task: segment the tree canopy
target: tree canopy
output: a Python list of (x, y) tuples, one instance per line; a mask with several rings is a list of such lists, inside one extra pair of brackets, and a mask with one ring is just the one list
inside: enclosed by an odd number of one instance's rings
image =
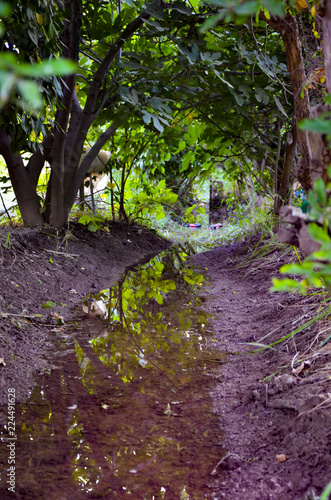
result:
[[(326, 112), (324, 100), (329, 71), (325, 43), (322, 51), (323, 30), (328, 37), (329, 1), (324, 12), (302, 7), (298, 1), (290, 6), (274, 0), (250, 2), (215, 0), (210, 4), (194, 1), (134, 1), (32, 0), (11, 2), (11, 10), (3, 11), (0, 68), (0, 102), (2, 109), (0, 120), (0, 153), (5, 160), (24, 223), (28, 225), (41, 225), (47, 222), (58, 228), (65, 225), (79, 189), (92, 161), (103, 147), (113, 153), (110, 161), (114, 166), (126, 164), (124, 178), (135, 161), (142, 175), (166, 176), (176, 173), (189, 178), (210, 174), (215, 165), (221, 165), (227, 174), (243, 178), (248, 175), (258, 182), (262, 191), (280, 201), (285, 198), (291, 171), (307, 191), (317, 176), (324, 176), (327, 169), (329, 148), (326, 136), (297, 128), (298, 121)], [(45, 164), (50, 165), (51, 172), (45, 199), (41, 200), (37, 193), (38, 179)], [(93, 145), (81, 162), (85, 141), (92, 137)]]

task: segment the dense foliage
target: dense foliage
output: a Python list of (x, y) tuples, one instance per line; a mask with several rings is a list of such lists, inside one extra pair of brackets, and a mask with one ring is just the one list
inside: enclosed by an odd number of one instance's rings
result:
[[(307, 191), (317, 176), (323, 176), (326, 171), (325, 151), (328, 147), (325, 136), (310, 134), (296, 128), (298, 120), (311, 117), (310, 98), (317, 104), (321, 104), (329, 69), (324, 70), (321, 43), (323, 13), (303, 8), (298, 2), (288, 7), (275, 0), (262, 3), (215, 0), (215, 5), (182, 1), (171, 2), (113, 1), (65, 1), (33, 0), (11, 2), (11, 9), (3, 9), (0, 72), (1, 93), (0, 152), (5, 160), (24, 224), (40, 225), (46, 222), (58, 227), (65, 225), (79, 189), (93, 160), (102, 148), (112, 152), (108, 167), (112, 174), (111, 189), (121, 218), (127, 219), (124, 203), (129, 178), (134, 173), (135, 184), (143, 187), (136, 201), (143, 204), (162, 195), (159, 182), (166, 189), (173, 188), (177, 193), (193, 179), (209, 177), (216, 167), (243, 186), (249, 181), (257, 191), (275, 199), (275, 213), (288, 194), (290, 178), (297, 177)], [(45, 164), (51, 169), (46, 195), (41, 199), (37, 192), (38, 181)], [(92, 146), (81, 163), (81, 158), (86, 143)], [(163, 201), (170, 203), (175, 199), (168, 193)], [(62, 60), (76, 63), (76, 70)], [(308, 155), (313, 150), (314, 158)]]

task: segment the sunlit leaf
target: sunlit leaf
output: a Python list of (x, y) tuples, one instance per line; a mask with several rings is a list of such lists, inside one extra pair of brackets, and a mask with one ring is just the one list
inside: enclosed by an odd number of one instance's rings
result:
[(272, 282), (273, 280), (273, 285), (270, 289), (271, 291), (278, 292), (298, 292), (302, 294), (306, 294), (307, 290), (305, 286), (304, 286), (299, 282), (295, 280), (289, 279), (285, 279), (281, 280), (273, 277)]
[(314, 223), (312, 223), (308, 225), (308, 231), (311, 237), (316, 241), (320, 243), (328, 243), (330, 242), (330, 238), (327, 232), (320, 226)]
[(56, 306), (56, 303), (50, 300), (45, 303), (41, 304), (41, 307), (44, 308), (51, 308)]

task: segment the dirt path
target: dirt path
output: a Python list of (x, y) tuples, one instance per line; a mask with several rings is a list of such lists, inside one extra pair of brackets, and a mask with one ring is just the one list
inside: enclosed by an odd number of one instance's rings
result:
[[(215, 464), (215, 473), (220, 479), (213, 485), (215, 499), (277, 500), (282, 499), (290, 500), (309, 499), (312, 492), (319, 494), (331, 479), (331, 409), (312, 410), (330, 395), (330, 379), (318, 380), (314, 373), (305, 380), (304, 374), (294, 378), (291, 372), (291, 361), (295, 353), (293, 343), (273, 351), (269, 350), (259, 354), (247, 354), (249, 347), (246, 343), (256, 341), (272, 330), (280, 328), (268, 341), (279, 338), (295, 327), (297, 318), (302, 317), (309, 308), (302, 304), (302, 298), (269, 292), (272, 276), (277, 276), (277, 271), (282, 263), (275, 254), (274, 262), (266, 268), (245, 276), (245, 271), (234, 269), (233, 261), (240, 262), (240, 253), (246, 245), (238, 244), (215, 249), (196, 256), (193, 261), (211, 277), (211, 285), (206, 298), (205, 306), (212, 316), (219, 349), (228, 352), (228, 362), (220, 369), (219, 382), (213, 394), (214, 407), (224, 430), (224, 446), (227, 456), (219, 465)], [(285, 365), (278, 377), (272, 377), (270, 381), (265, 378), (279, 371)], [(327, 357), (330, 363), (330, 347)], [(309, 337), (314, 339), (314, 330)]]
[[(330, 379), (330, 341), (324, 348), (323, 355), (315, 354), (316, 341), (308, 351), (311, 358), (298, 375), (292, 374), (291, 363), (297, 350), (301, 359), (318, 330), (314, 327), (285, 346), (254, 355), (248, 354), (249, 348), (246, 342), (255, 342), (269, 332), (279, 328), (267, 341), (276, 339), (296, 328), (298, 318), (308, 318), (311, 310), (309, 300), (282, 294), (271, 294), (268, 289), (282, 262), (276, 253), (270, 265), (247, 275), (247, 271), (234, 269), (234, 258), (238, 264), (247, 242), (218, 248), (195, 256), (191, 262), (211, 277), (211, 285), (204, 294), (204, 308), (211, 314), (217, 342), (215, 347), (227, 353), (227, 362), (214, 372), (217, 383), (212, 395), (215, 410), (224, 434), (219, 461), (212, 464), (210, 480), (213, 499), (278, 500), (308, 500), (311, 492), (319, 494), (331, 478), (331, 410), (323, 404), (331, 394)], [(126, 266), (137, 262), (167, 248), (168, 244), (149, 231), (112, 224), (99, 236), (74, 227), (66, 240), (53, 233), (28, 229), (8, 229), (1, 234), (0, 297), (0, 377), (2, 405), (6, 402), (7, 388), (15, 386), (17, 402), (24, 401), (31, 385), (34, 373), (48, 366), (43, 356), (47, 346), (47, 334), (58, 322), (56, 315), (66, 317), (66, 311), (90, 292), (100, 290), (118, 277)], [(41, 305), (51, 301), (56, 305), (46, 311)], [(267, 378), (283, 367), (277, 377)], [(0, 425), (4, 422), (0, 414)]]

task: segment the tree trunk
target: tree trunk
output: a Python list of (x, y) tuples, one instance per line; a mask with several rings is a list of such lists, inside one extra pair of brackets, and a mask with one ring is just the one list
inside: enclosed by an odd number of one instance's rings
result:
[(0, 130), (0, 152), (4, 157), (8, 170), (13, 189), (15, 193), (17, 201), (24, 224), (28, 226), (39, 226), (44, 224), (44, 218), (41, 212), (41, 206), (36, 191), (36, 183), (29, 173), (28, 169), (24, 165), (21, 156), (13, 153), (11, 149), (11, 140), (4, 132)]
[[(302, 119), (310, 117), (310, 105), (308, 92), (305, 88), (306, 77), (302, 52), (302, 47), (299, 35), (297, 21), (293, 16), (288, 15), (283, 19), (286, 24), (286, 28), (281, 33), (284, 44), (287, 61), (287, 66), (290, 76), (293, 95), (295, 120), (297, 125)], [(297, 128), (296, 132), (298, 145), (301, 155), (296, 174), (297, 178), (306, 192), (311, 188), (310, 165), (308, 148), (305, 133), (302, 129)]]
[[(265, 22), (270, 24), (275, 30), (279, 32), (283, 40), (287, 63), (287, 68), (290, 76), (292, 92), (293, 92), (294, 116), (297, 125), (301, 120), (310, 116), (310, 105), (308, 92), (305, 87), (306, 79), (302, 49), (296, 18), (288, 13), (284, 18), (280, 19), (272, 16), (270, 20), (264, 17)], [(308, 148), (305, 131), (297, 128), (297, 141), (301, 156), (295, 176), (300, 182), (306, 192), (311, 188), (310, 165)]]
[[(306, 88), (307, 81), (305, 73), (301, 42), (300, 43), (298, 28), (296, 19), (288, 13), (283, 19), (278, 19), (273, 17), (269, 20), (263, 19), (268, 23), (277, 31), (281, 34), (284, 44), (285, 51), (287, 59), (287, 66), (290, 76), (293, 95), (295, 120), (297, 124), (304, 118), (310, 118), (315, 119), (322, 113), (331, 109), (322, 104), (314, 108), (310, 107), (308, 92)], [(305, 192), (311, 189), (316, 179), (320, 177), (327, 180), (327, 169), (331, 162), (331, 156), (329, 144), (326, 136), (321, 134), (303, 130), (297, 128), (297, 141), (301, 156), (295, 176), (300, 182)], [(326, 89), (329, 94), (331, 91), (331, 0), (327, 0), (319, 13), (322, 17), (323, 23), (323, 37), (324, 59), (326, 79)]]
[(324, 14), (322, 18), (323, 28), (323, 39), (324, 43), (323, 47), (324, 53), (324, 62), (326, 81), (326, 90), (329, 95), (331, 92), (331, 0), (326, 0), (324, 4)]
[(29, 226), (39, 226), (43, 225), (45, 221), (43, 216), (41, 213), (41, 206), (36, 191), (36, 187), (34, 183), (32, 183), (24, 166), (20, 165), (20, 159), (17, 155), (15, 158), (15, 163), (10, 165), (7, 164), (11, 181), (16, 197), (24, 225)]
[(280, 209), (287, 197), (289, 190), (289, 182), (293, 164), (296, 152), (297, 138), (297, 129), (295, 125), (289, 134), (288, 134), (286, 147), (285, 150), (284, 160), (278, 193), (276, 193), (274, 204), (274, 215), (279, 217)]
[[(312, 185), (314, 185), (315, 180), (320, 177), (325, 181), (327, 181), (327, 169), (331, 162), (329, 143), (326, 135), (306, 130), (306, 138), (309, 152), (310, 162), (310, 173)], [(312, 108), (310, 114), (310, 119), (316, 119), (322, 112), (328, 111), (328, 107), (322, 104), (322, 105)]]
[[(4, 156), (23, 220), (25, 225), (43, 225), (46, 221), (59, 228), (65, 226), (68, 220), (69, 214), (76, 197), (78, 190), (84, 179), (90, 164), (110, 137), (114, 134), (121, 121), (111, 125), (99, 138), (81, 165), (80, 160), (84, 144), (89, 128), (102, 110), (105, 104), (101, 90), (104, 86), (109, 69), (122, 47), (151, 16), (144, 8), (139, 15), (128, 24), (119, 35), (115, 42), (109, 45), (109, 49), (94, 74), (83, 109), (81, 107), (75, 91), (75, 85), (76, 73), (62, 78), (62, 89), (63, 93), (58, 103), (54, 129), (51, 135), (42, 142), (40, 151), (33, 154), (30, 159), (28, 167), (25, 167), (20, 155), (15, 156), (10, 149), (10, 139), (0, 129), (0, 153)], [(65, 0), (58, 3), (60, 9), (63, 8), (64, 19), (64, 26), (61, 37), (63, 52), (62, 56), (77, 62), (79, 52), (80, 30), (82, 15), (82, 0)], [(46, 158), (51, 166), (51, 174), (46, 196), (46, 200), (43, 215), (36, 190), (39, 176)], [(154, 0), (154, 5), (161, 6), (161, 0)], [(104, 92), (108, 99), (110, 93)]]

